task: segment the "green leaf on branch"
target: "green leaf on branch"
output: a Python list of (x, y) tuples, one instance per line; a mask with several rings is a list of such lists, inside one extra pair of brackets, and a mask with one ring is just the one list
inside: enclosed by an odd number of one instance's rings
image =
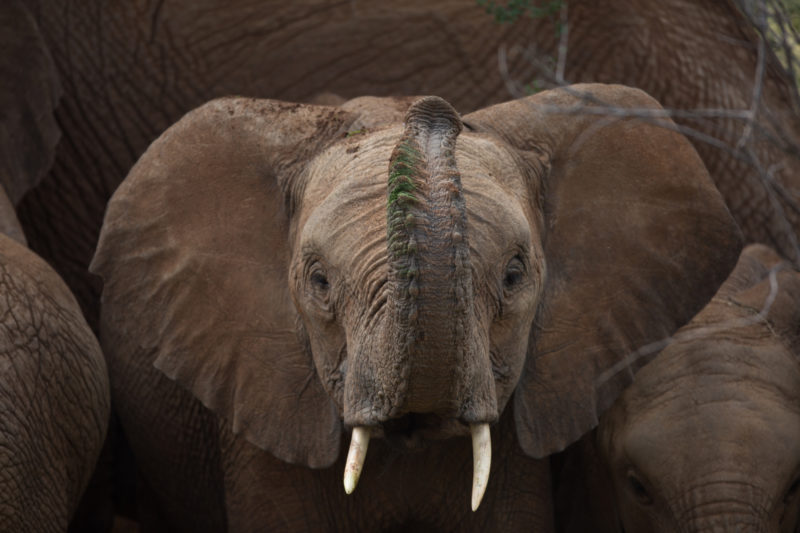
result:
[(495, 0), (476, 0), (478, 5), (484, 8), (488, 14), (492, 15), (497, 23), (512, 23), (518, 20), (522, 16), (527, 14), (533, 18), (551, 18), (558, 14), (564, 4), (564, 0), (550, 0), (546, 1), (526, 0), (509, 0), (504, 4)]

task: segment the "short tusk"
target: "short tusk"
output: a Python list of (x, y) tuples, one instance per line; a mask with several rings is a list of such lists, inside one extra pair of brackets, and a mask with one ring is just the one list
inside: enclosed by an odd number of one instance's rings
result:
[(344, 472), (344, 486), (346, 494), (351, 494), (354, 490), (358, 482), (364, 463), (370, 438), (370, 430), (365, 427), (353, 427), (351, 441)]
[(476, 511), (480, 504), (484, 495), (488, 482), (491, 464), (491, 438), (489, 425), (485, 423), (480, 424), (473, 424), (470, 426), (471, 430), (473, 447), (473, 480), (471, 506), (473, 511)]

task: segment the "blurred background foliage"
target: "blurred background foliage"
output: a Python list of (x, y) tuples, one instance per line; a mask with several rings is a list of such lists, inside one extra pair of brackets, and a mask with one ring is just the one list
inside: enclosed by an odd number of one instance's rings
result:
[(770, 48), (777, 56), (781, 63), (789, 72), (797, 85), (800, 80), (800, 39), (797, 34), (800, 27), (800, 0), (736, 0), (737, 5), (742, 9), (768, 43)]
[(794, 28), (797, 29), (800, 22), (800, 0), (793, 0), (785, 2), (788, 14), (789, 12), (790, 19)]

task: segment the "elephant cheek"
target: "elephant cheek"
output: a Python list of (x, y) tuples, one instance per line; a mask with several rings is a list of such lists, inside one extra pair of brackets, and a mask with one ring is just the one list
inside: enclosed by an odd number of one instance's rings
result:
[(519, 383), (528, 355), (528, 348), (531, 325), (510, 330), (503, 326), (493, 326), (491, 330), (491, 337), (492, 341), (489, 354), (496, 392), (498, 411), (502, 412)]
[(308, 377), (312, 379), (319, 379), (327, 393), (337, 406), (338, 411), (342, 414), (344, 407), (344, 386), (348, 363), (346, 338), (340, 327), (335, 323), (308, 328), (308, 335), (306, 341), (302, 343), (306, 348), (308, 355), (313, 361), (313, 369), (316, 375)]
[(372, 426), (384, 421), (393, 416), (406, 393), (407, 383), (406, 378), (407, 374), (406, 361), (399, 357), (396, 350), (390, 350), (383, 329), (379, 331), (360, 331), (357, 335), (349, 335), (348, 352), (345, 367), (342, 413), (346, 424), (352, 426)]

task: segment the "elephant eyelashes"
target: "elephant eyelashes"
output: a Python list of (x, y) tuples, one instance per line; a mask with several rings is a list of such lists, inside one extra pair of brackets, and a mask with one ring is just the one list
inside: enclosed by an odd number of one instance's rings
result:
[(310, 273), (308, 276), (308, 284), (311, 296), (321, 309), (327, 313), (331, 311), (330, 306), (330, 292), (331, 286), (327, 275), (325, 271), (319, 263), (315, 262), (309, 268)]
[(643, 484), (634, 474), (628, 473), (626, 477), (626, 481), (629, 489), (637, 501), (642, 505), (649, 505), (653, 503), (652, 498)]
[(521, 285), (524, 280), (525, 272), (524, 264), (519, 256), (516, 256), (507, 264), (503, 280), (503, 287), (506, 292), (511, 291)]

